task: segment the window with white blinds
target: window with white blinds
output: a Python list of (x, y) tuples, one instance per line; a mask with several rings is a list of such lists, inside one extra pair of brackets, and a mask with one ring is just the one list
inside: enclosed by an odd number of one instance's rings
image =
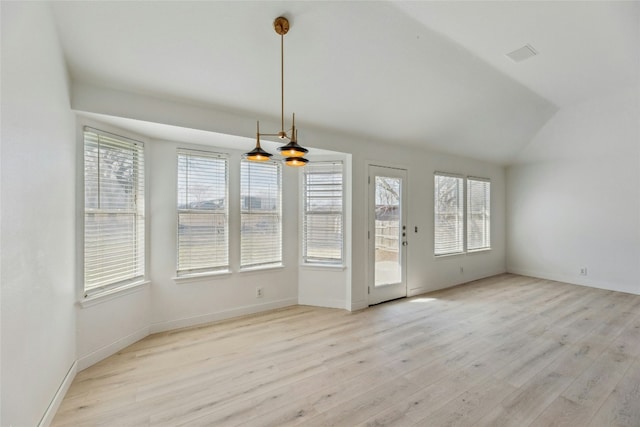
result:
[(182, 149), (177, 149), (177, 275), (195, 274), (213, 271), (227, 270), (229, 266), (228, 234), (228, 160), (225, 156), (210, 152)]
[(282, 264), (282, 227), (281, 204), (281, 163), (269, 162), (258, 163), (241, 160), (241, 268), (253, 268), (277, 266)]
[(343, 166), (342, 162), (318, 162), (308, 164), (303, 170), (303, 232), (302, 238), (303, 254), (303, 262), (314, 264), (342, 265), (343, 261)]
[(92, 292), (140, 281), (144, 279), (145, 265), (144, 174), (144, 150), (143, 143), (87, 127), (84, 130), (84, 282), (85, 296)]
[(448, 175), (436, 174), (434, 180), (435, 185), (434, 192), (435, 196), (434, 205), (434, 251), (435, 255), (444, 255), (464, 252), (464, 181), (462, 177)]
[(490, 183), (488, 180), (475, 178), (467, 178), (467, 250), (478, 250), (490, 248)]

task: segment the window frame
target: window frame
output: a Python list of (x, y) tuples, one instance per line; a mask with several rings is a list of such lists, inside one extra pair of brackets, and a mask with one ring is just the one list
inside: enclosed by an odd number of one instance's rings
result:
[[(467, 176), (465, 182), (465, 194), (466, 192), (465, 200), (466, 202), (465, 211), (465, 248), (468, 253), (479, 252), (491, 250), (492, 246), (491, 232), (492, 229), (491, 224), (491, 180), (487, 178), (483, 178), (472, 176)], [(483, 182), (488, 184), (488, 211), (486, 220), (488, 224), (488, 232), (486, 235), (485, 240), (489, 243), (486, 246), (474, 248), (469, 248), (469, 234), (470, 228), (469, 226), (471, 213), (469, 199), (471, 196), (469, 189), (469, 181)]]
[[(176, 243), (175, 247), (176, 253), (175, 265), (176, 279), (186, 279), (228, 273), (231, 271), (230, 260), (230, 202), (229, 193), (230, 179), (230, 162), (229, 155), (215, 151), (196, 148), (180, 147), (176, 147), (176, 201), (175, 205), (176, 213)], [(180, 209), (179, 205), (180, 185), (180, 156), (184, 156), (207, 158), (215, 160), (222, 160), (224, 163), (224, 207), (223, 211), (224, 217), (226, 236), (226, 263), (223, 265), (193, 269), (188, 269), (180, 270), (180, 213), (187, 213), (201, 215), (208, 215), (219, 213), (218, 211), (212, 212), (202, 209)]]
[[(309, 267), (344, 268), (345, 264), (345, 205), (346, 199), (345, 178), (346, 180), (345, 162), (341, 159), (324, 159), (311, 162), (300, 172), (300, 187), (301, 191), (300, 204), (300, 224), (299, 229), (300, 241), (300, 262), (302, 266)], [(335, 260), (330, 258), (326, 261), (318, 260), (308, 261), (305, 255), (306, 241), (306, 235), (307, 197), (307, 182), (306, 177), (308, 169), (316, 164), (323, 165), (331, 164), (335, 165), (339, 165), (341, 177), (340, 187), (341, 197), (341, 205), (339, 215), (341, 219), (340, 252), (340, 259)]]
[[(77, 221), (76, 253), (78, 261), (77, 266), (78, 299), (80, 306), (86, 307), (110, 298), (116, 295), (131, 293), (150, 283), (148, 279), (149, 253), (149, 218), (148, 214), (149, 204), (149, 189), (147, 152), (145, 138), (129, 132), (99, 123), (94, 123), (89, 120), (78, 121), (77, 133), (78, 137), (77, 152), (77, 216), (83, 220)], [(137, 177), (142, 176), (142, 183), (135, 186), (137, 190), (142, 189), (143, 197), (136, 196), (136, 206), (141, 205), (141, 209), (136, 209), (137, 215), (135, 223), (138, 224), (139, 217), (143, 229), (141, 235), (136, 244), (144, 246), (141, 251), (142, 265), (138, 275), (129, 279), (109, 283), (87, 289), (85, 277), (85, 230), (86, 213), (85, 184), (85, 135), (87, 131), (107, 137), (129, 142), (141, 147), (140, 152), (143, 162), (138, 162)]]
[[(463, 175), (439, 172), (434, 172), (433, 195), (432, 201), (433, 199), (434, 205), (433, 212), (434, 216), (433, 225), (433, 233), (434, 239), (433, 250), (434, 256), (439, 257), (458, 255), (465, 253), (466, 243), (466, 226), (465, 199), (466, 195), (465, 188), (465, 179)], [(460, 221), (461, 233), (461, 246), (460, 250), (448, 252), (436, 252), (436, 234), (437, 229), (436, 224), (437, 214), (436, 210), (437, 206), (436, 201), (436, 181), (438, 177), (453, 178), (461, 180), (461, 186), (462, 196), (460, 197), (462, 205), (459, 213), (456, 214)]]
[[(434, 203), (433, 214), (433, 235), (434, 239), (433, 250), (433, 257), (439, 258), (490, 251), (492, 250), (491, 241), (492, 243), (491, 234), (492, 227), (491, 224), (491, 198), (489, 198), (489, 212), (488, 216), (489, 222), (489, 234), (488, 238), (489, 246), (481, 248), (468, 249), (469, 209), (468, 192), (469, 180), (487, 182), (489, 185), (489, 193), (491, 193), (491, 179), (467, 175), (434, 171), (433, 199)], [(456, 252), (436, 253), (436, 205), (435, 198), (436, 196), (435, 181), (438, 176), (458, 178), (462, 180), (462, 212), (461, 216), (462, 220), (462, 250)]]
[[(254, 162), (244, 159), (240, 159), (239, 166), (239, 179), (238, 183), (239, 191), (239, 249), (240, 255), (238, 260), (239, 272), (245, 272), (258, 271), (284, 267), (284, 240), (283, 201), (283, 163), (273, 160), (262, 162)], [(275, 215), (277, 215), (279, 232), (279, 260), (264, 262), (243, 263), (243, 221), (244, 215), (251, 214), (246, 212), (243, 206), (243, 165), (247, 165), (247, 167), (254, 167), (258, 168), (262, 166), (270, 165), (276, 168), (278, 189), (277, 194), (277, 210)], [(252, 203), (250, 198), (249, 203)]]

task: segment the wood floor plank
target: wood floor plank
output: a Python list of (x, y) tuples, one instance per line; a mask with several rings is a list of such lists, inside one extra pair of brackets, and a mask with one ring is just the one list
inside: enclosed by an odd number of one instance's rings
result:
[(624, 376), (592, 419), (589, 425), (593, 427), (605, 426), (628, 427), (636, 427), (640, 425), (640, 360), (636, 359)]
[(305, 425), (310, 427), (317, 426), (351, 426), (356, 425), (379, 413), (398, 402), (406, 400), (419, 389), (416, 385), (401, 377), (382, 384), (375, 388), (371, 388), (366, 392), (333, 407), (329, 410), (324, 412), (322, 416), (310, 419)]
[(635, 357), (640, 357), (640, 314), (638, 314), (634, 320), (628, 324), (612, 344), (616, 351)]
[(625, 355), (614, 351), (608, 350), (601, 355), (596, 361), (584, 370), (562, 394), (562, 396), (589, 409), (594, 408), (594, 411), (601, 406), (624, 375), (633, 361), (631, 357)]
[(53, 421), (52, 426), (277, 426), (294, 425), (317, 426), (469, 426), (640, 426), (640, 296), (509, 274), (505, 274), (446, 289), (400, 300), (352, 313), (335, 309), (295, 306), (199, 326), (154, 334), (77, 374)]
[(364, 422), (356, 426), (359, 427), (378, 427), (382, 426), (389, 427), (411, 427), (416, 425), (415, 421), (413, 420), (404, 413), (401, 408), (394, 406), (370, 418)]
[(485, 416), (505, 398), (516, 390), (516, 388), (508, 384), (490, 377), (489, 377), (453, 399), (448, 403), (442, 407), (436, 410), (428, 416), (418, 421), (417, 425), (430, 425), (442, 427), (454, 426), (461, 427), (474, 425), (478, 420)]
[(591, 417), (589, 413), (585, 411), (585, 408), (574, 402), (562, 396), (558, 396), (538, 417), (530, 427), (570, 427), (583, 426), (587, 424)]
[(542, 371), (526, 384), (518, 389), (517, 392), (503, 400), (496, 408), (487, 415), (479, 420), (475, 425), (480, 426), (494, 427), (501, 426), (527, 426), (533, 423), (538, 416), (550, 405), (571, 382), (571, 378), (554, 372)]
[(531, 341), (530, 345), (524, 347), (517, 358), (507, 366), (495, 374), (496, 377), (514, 386), (519, 387), (524, 384), (552, 362), (560, 356), (566, 344), (562, 339), (558, 340), (550, 339), (546, 337), (542, 337)]

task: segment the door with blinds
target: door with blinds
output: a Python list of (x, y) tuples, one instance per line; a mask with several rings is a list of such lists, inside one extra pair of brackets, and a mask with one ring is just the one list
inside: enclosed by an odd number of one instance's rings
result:
[(370, 165), (368, 173), (368, 248), (369, 266), (368, 301), (369, 305), (407, 296), (406, 271), (407, 234), (406, 223), (407, 210), (406, 204), (407, 170)]

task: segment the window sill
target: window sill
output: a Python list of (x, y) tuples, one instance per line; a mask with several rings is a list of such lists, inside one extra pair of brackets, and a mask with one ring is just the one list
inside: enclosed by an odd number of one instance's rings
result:
[(321, 264), (303, 263), (299, 265), (302, 269), (309, 270), (328, 270), (343, 271), (347, 269), (346, 265), (339, 265)]
[(149, 287), (150, 281), (146, 280), (129, 284), (114, 288), (113, 288), (88, 296), (77, 302), (82, 308), (86, 308), (112, 300), (120, 297), (141, 291)]
[(465, 252), (452, 253), (450, 254), (434, 255), (435, 260), (436, 259), (444, 259), (452, 257), (468, 255), (472, 255), (486, 253), (490, 252), (493, 248), (485, 248), (481, 249), (469, 250)]
[(257, 272), (257, 273), (274, 270), (281, 270), (285, 269), (283, 264), (279, 264), (277, 265), (273, 265), (261, 267), (251, 267), (243, 268), (238, 271), (241, 273), (248, 273)]
[(171, 278), (177, 283), (188, 283), (201, 281), (209, 279), (214, 279), (231, 276), (231, 270), (221, 270), (219, 271), (210, 272), (195, 274), (191, 274), (178, 276)]
[(466, 253), (470, 255), (477, 254), (486, 253), (491, 252), (492, 248), (483, 248), (481, 249), (470, 250)]
[(444, 254), (438, 255), (434, 255), (434, 258), (437, 259), (445, 259), (453, 257), (462, 256), (467, 254), (464, 252), (458, 252), (456, 253)]

